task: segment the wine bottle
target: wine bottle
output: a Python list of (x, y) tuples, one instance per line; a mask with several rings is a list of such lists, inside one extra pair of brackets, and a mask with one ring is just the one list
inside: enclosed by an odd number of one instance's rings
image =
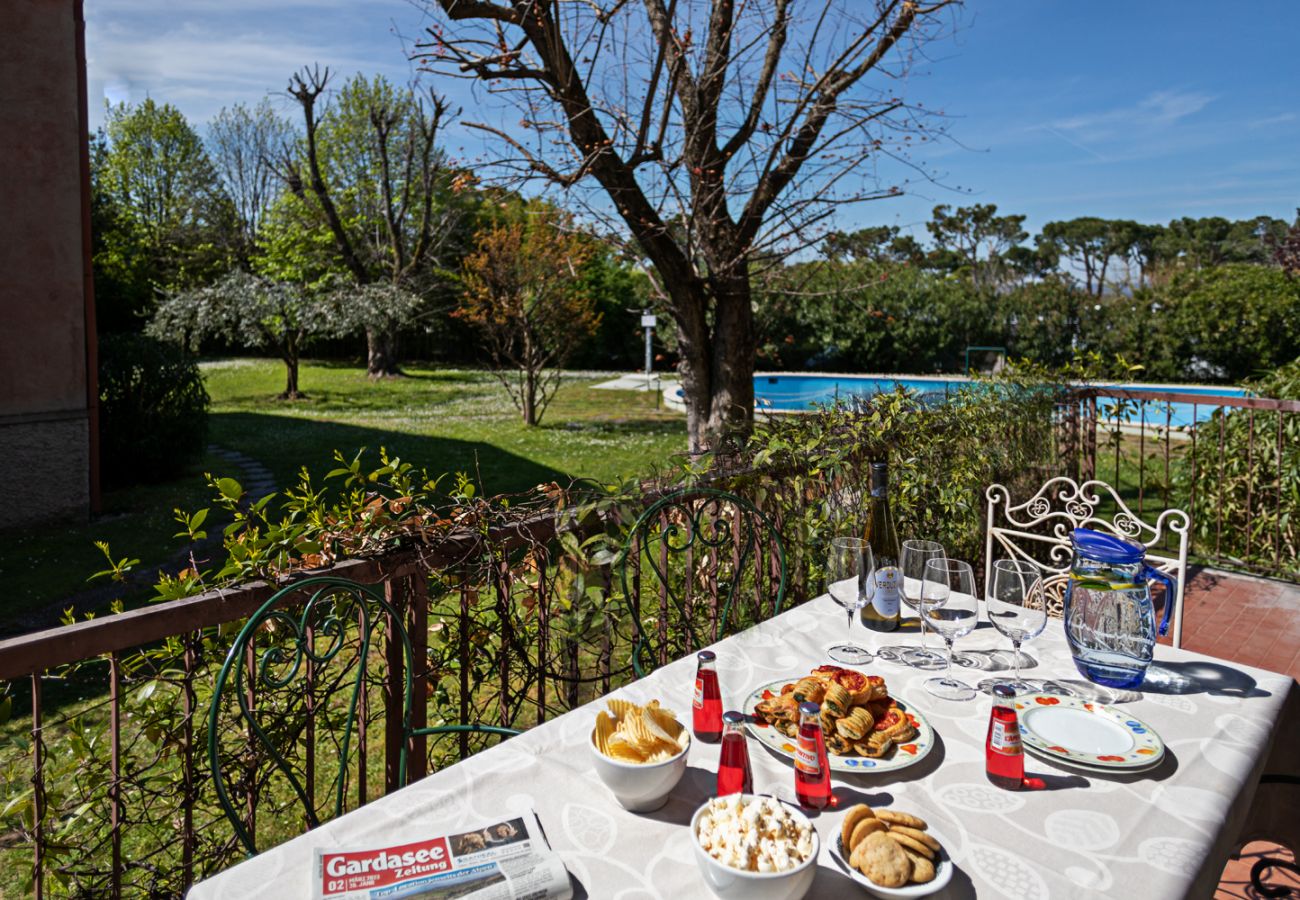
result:
[(872, 601), (864, 606), (860, 615), (862, 623), (871, 630), (886, 632), (897, 630), (900, 620), (900, 594), (902, 586), (902, 576), (900, 566), (901, 550), (890, 509), (888, 495), (888, 470), (886, 461), (871, 463), (871, 494), (869, 514), (864, 538), (871, 545), (876, 567), (876, 590)]

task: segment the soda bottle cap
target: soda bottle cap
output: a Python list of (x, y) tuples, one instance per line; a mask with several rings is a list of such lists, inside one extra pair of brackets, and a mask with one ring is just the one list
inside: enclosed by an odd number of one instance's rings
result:
[(702, 662), (713, 661), (717, 658), (715, 652), (708, 650), (702, 650), (697, 653), (697, 659)]
[(734, 710), (730, 710), (723, 713), (723, 719), (724, 723), (738, 725), (744, 724), (745, 720), (745, 716), (742, 712)]
[(799, 708), (801, 714), (808, 716), (816, 716), (820, 715), (820, 705), (814, 702), (807, 701), (800, 703)]
[(993, 694), (1000, 699), (1013, 699), (1016, 695), (1015, 689), (1011, 685), (1005, 684), (998, 684), (993, 687)]

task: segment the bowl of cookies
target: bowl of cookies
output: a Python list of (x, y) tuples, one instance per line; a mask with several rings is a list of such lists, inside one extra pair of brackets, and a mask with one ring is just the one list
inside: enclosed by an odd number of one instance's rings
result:
[(820, 840), (809, 819), (800, 810), (773, 797), (748, 794), (733, 794), (708, 800), (694, 814), (690, 824), (695, 857), (706, 882), (715, 896), (729, 900), (797, 900), (806, 896), (815, 878)]
[(841, 869), (876, 896), (890, 898), (911, 898), (925, 896), (942, 890), (952, 878), (954, 867), (941, 842), (921, 817), (888, 808), (875, 809), (859, 803), (846, 812), (832, 853)]
[(598, 712), (590, 742), (596, 773), (614, 795), (618, 803), (630, 812), (645, 812), (661, 808), (686, 771), (690, 734), (678, 721), (674, 713), (654, 700), (643, 706), (618, 698), (607, 700), (608, 711)]

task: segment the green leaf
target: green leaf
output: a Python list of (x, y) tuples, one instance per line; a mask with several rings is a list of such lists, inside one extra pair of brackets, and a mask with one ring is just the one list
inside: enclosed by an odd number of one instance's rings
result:
[(239, 482), (232, 478), (221, 478), (216, 481), (216, 486), (222, 497), (236, 502), (244, 493), (243, 489)]

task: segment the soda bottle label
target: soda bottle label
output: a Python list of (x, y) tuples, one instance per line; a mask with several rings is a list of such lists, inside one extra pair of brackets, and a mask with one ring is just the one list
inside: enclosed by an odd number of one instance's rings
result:
[(901, 579), (899, 570), (895, 567), (889, 566), (876, 569), (876, 591), (872, 603), (875, 610), (879, 615), (885, 618), (895, 618), (899, 615)]
[(1023, 753), (1021, 738), (1017, 724), (1003, 722), (995, 719), (992, 723), (989, 745), (991, 751), (1008, 756), (1019, 755)]
[(693, 707), (696, 709), (702, 709), (704, 700), (704, 687), (702, 679), (697, 678), (694, 690)]
[(819, 775), (820, 769), (815, 738), (800, 736), (795, 754), (794, 766), (798, 770), (809, 775)]

